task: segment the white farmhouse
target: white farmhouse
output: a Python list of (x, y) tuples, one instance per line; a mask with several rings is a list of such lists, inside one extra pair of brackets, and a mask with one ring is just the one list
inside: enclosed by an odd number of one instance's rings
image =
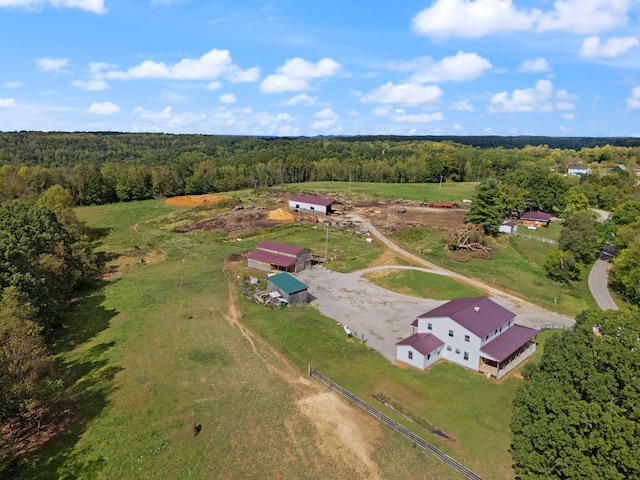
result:
[(511, 370), (535, 351), (535, 344), (531, 341), (539, 331), (515, 324), (515, 314), (486, 297), (467, 297), (452, 300), (432, 310), (419, 315), (412, 324), (414, 331), (413, 335), (397, 343), (397, 360), (422, 369), (426, 368), (440, 359), (444, 359), (490, 376), (499, 378)]

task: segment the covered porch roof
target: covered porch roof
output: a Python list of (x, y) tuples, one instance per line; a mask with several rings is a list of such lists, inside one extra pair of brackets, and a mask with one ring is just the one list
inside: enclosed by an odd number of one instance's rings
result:
[(487, 358), (497, 362), (501, 362), (507, 359), (515, 352), (532, 339), (540, 331), (534, 329), (515, 324), (506, 330), (490, 342), (486, 344), (480, 349), (480, 353)]

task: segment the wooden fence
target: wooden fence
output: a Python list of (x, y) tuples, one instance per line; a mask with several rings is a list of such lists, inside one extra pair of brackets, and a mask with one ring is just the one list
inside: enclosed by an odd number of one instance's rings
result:
[(359, 398), (325, 376), (313, 368), (309, 366), (309, 375), (316, 378), (365, 411), (408, 439), (463, 475), (465, 478), (475, 480), (483, 480), (480, 476), (453, 459), (420, 437), (381, 412)]
[(514, 236), (527, 239), (538, 241), (555, 245), (559, 243), (555, 240), (554, 240), (542, 237), (526, 234), (515, 232)]

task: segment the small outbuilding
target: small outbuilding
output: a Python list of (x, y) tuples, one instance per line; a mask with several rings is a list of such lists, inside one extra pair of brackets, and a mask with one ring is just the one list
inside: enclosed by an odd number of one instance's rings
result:
[(541, 211), (529, 211), (522, 214), (520, 219), (523, 226), (536, 228), (539, 227), (548, 227), (551, 220), (552, 215)]
[(327, 215), (332, 212), (332, 206), (335, 202), (333, 199), (321, 198), (303, 195), (295, 195), (289, 201), (289, 209), (293, 211), (299, 211), (323, 214)]
[(267, 289), (271, 298), (274, 299), (279, 298), (281, 303), (285, 303), (292, 306), (305, 304), (309, 302), (308, 286), (303, 283), (288, 273), (282, 273), (268, 276), (267, 281)]
[(250, 268), (254, 268), (265, 271), (274, 271), (297, 272), (303, 270), (311, 265), (311, 250), (304, 248), (266, 240), (258, 244), (255, 251), (248, 254), (247, 259), (247, 264)]
[(517, 231), (518, 224), (516, 222), (508, 220), (501, 220), (499, 228), (499, 232), (504, 233), (511, 234), (515, 234)]
[(568, 175), (577, 176), (581, 176), (591, 174), (592, 171), (590, 167), (585, 166), (576, 165), (568, 167), (567, 173)]

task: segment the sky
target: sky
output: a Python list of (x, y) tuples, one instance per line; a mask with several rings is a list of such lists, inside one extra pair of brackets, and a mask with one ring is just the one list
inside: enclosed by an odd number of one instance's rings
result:
[(0, 0), (0, 131), (112, 131), (274, 136), (363, 135), (518, 135), (617, 137), (640, 137), (640, 0), (435, 0), (429, 1), (393, 0)]

